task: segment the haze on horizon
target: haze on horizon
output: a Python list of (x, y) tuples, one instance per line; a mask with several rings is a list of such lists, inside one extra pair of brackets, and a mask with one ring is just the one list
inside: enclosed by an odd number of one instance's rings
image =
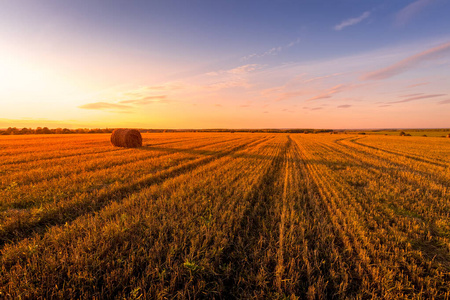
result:
[(264, 1), (118, 1), (50, 1), (17, 0), (0, 2), (0, 127), (70, 127), (211, 128), (418, 128), (449, 127), (450, 89), (450, 1), (440, 0), (393, 1), (319, 0), (300, 1), (288, 0)]

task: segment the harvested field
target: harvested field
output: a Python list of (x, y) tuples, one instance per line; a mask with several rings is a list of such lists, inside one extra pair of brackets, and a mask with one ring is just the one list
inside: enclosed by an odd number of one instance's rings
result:
[(177, 133), (143, 134), (143, 147), (134, 149), (118, 148), (110, 145), (110, 134), (27, 136), (0, 136), (0, 245), (1, 257), (0, 298), (13, 299), (60, 298), (135, 299), (170, 298), (218, 298), (299, 299), (356, 298), (415, 299), (426, 298), (449, 299), (450, 293), (450, 139), (434, 138), (345, 134), (274, 134), (237, 133)]

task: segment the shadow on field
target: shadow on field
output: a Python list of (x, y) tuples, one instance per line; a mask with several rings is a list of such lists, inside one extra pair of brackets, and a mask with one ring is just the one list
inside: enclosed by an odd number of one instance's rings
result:
[(3, 227), (0, 233), (0, 250), (6, 243), (13, 243), (37, 234), (44, 234), (51, 226), (60, 225), (74, 220), (83, 215), (99, 211), (113, 201), (120, 201), (137, 191), (155, 184), (159, 184), (167, 179), (177, 177), (190, 172), (199, 167), (207, 164), (226, 156), (232, 156), (236, 154), (235, 152), (240, 151), (249, 147), (255, 147), (268, 139), (260, 139), (236, 145), (230, 149), (225, 149), (221, 151), (198, 150), (188, 149), (176, 149), (153, 147), (138, 148), (142, 150), (155, 150), (179, 152), (183, 151), (205, 156), (206, 157), (200, 157), (181, 165), (173, 166), (168, 169), (162, 169), (155, 173), (151, 173), (133, 182), (118, 187), (112, 188), (97, 195), (87, 195), (75, 201), (69, 201), (65, 202), (59, 207), (41, 215), (37, 218), (32, 218), (27, 221), (20, 220)]
[[(223, 153), (223, 151), (203, 150), (194, 149), (190, 148), (175, 148), (157, 147), (148, 145), (143, 147), (139, 148), (139, 150), (144, 151), (158, 151), (172, 153), (185, 153), (194, 155), (205, 156), (214, 156)], [(238, 158), (248, 158), (264, 160), (270, 160), (274, 159), (269, 156), (255, 154), (245, 153), (230, 153), (226, 155), (228, 156)]]

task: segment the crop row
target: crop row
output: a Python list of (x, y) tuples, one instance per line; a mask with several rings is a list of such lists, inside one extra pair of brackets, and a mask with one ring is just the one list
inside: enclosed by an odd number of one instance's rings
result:
[(450, 143), (445, 139), (315, 134), (215, 134), (207, 135), (185, 134), (169, 135), (161, 134), (154, 142), (146, 141), (142, 149), (112, 150), (99, 137), (96, 146), (106, 152), (98, 153), (77, 149), (74, 158), (68, 153), (50, 152), (34, 161), (17, 163), (17, 170), (3, 176), (3, 185), (0, 236), (1, 250), (0, 296), (11, 298), (215, 298), (386, 299), (448, 299), (450, 295), (450, 182), (449, 164)]

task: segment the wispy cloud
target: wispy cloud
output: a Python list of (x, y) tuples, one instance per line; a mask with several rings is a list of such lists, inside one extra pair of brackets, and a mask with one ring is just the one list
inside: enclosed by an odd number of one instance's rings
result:
[(413, 84), (406, 86), (409, 88), (417, 87), (420, 86), (429, 84), (431, 82), (423, 82), (419, 83)]
[(180, 90), (187, 87), (186, 86), (185, 84), (181, 82), (168, 82), (160, 85), (156, 85), (142, 86), (138, 88), (122, 93), (125, 97), (129, 96), (134, 97), (143, 97), (153, 93), (156, 91), (173, 91)]
[(352, 107), (352, 105), (351, 105), (345, 104), (347, 105), (340, 105), (336, 107), (339, 108), (343, 109)]
[(133, 107), (126, 105), (113, 103), (103, 102), (96, 102), (94, 103), (90, 103), (83, 105), (82, 105), (78, 107), (84, 109), (97, 110), (101, 110), (119, 112), (129, 112), (129, 110)]
[(249, 82), (250, 74), (262, 69), (266, 66), (265, 65), (259, 64), (246, 64), (230, 69), (213, 71), (199, 75), (196, 79), (195, 83), (191, 84), (191, 90), (195, 92), (212, 91), (216, 91), (224, 89), (235, 88), (249, 88), (252, 86)]
[(221, 75), (228, 75), (226, 74), (233, 75), (244, 75), (261, 69), (264, 68), (264, 65), (258, 64), (248, 64), (240, 66), (239, 66), (232, 69), (224, 70), (213, 71), (203, 74), (210, 77), (215, 77)]
[(99, 110), (111, 112), (128, 113), (139, 107), (151, 104), (160, 103), (165, 103), (169, 102), (167, 95), (153, 95), (149, 94), (153, 89), (146, 86), (141, 87), (123, 92), (113, 96), (109, 96), (108, 98), (117, 98), (113, 101), (101, 101), (89, 103), (80, 106), (78, 107), (82, 109)]
[(413, 93), (415, 94), (412, 94), (402, 95), (398, 97), (407, 98), (414, 97), (424, 95), (424, 93)]
[[(317, 87), (314, 83), (344, 74), (345, 73), (335, 73), (327, 75), (313, 77), (308, 78), (306, 72), (301, 74), (297, 75), (281, 86), (274, 87), (267, 89), (261, 91), (261, 94), (266, 97), (271, 97), (275, 95), (275, 101), (280, 101), (305, 95), (318, 93)], [(327, 91), (333, 93), (332, 88)], [(321, 93), (318, 97), (322, 96), (326, 93)], [(337, 86), (333, 87), (337, 89)], [(325, 94), (325, 98), (328, 98)], [(298, 88), (301, 87), (301, 89)]]
[(352, 18), (351, 18), (344, 20), (340, 23), (334, 26), (334, 30), (339, 31), (349, 26), (352, 26), (357, 24), (366, 19), (370, 16), (370, 12), (368, 10), (358, 17)]
[(448, 42), (433, 48), (427, 50), (407, 58), (396, 63), (386, 68), (381, 69), (376, 71), (364, 74), (361, 78), (363, 80), (380, 80), (389, 78), (404, 72), (416, 66), (425, 61), (436, 59), (441, 57), (445, 54), (450, 52), (450, 42)]
[(263, 66), (259, 64), (247, 64), (227, 71), (228, 73), (233, 74), (240, 75), (250, 73), (257, 70), (261, 69)]
[(234, 88), (248, 88), (251, 86), (246, 79), (240, 78), (230, 78), (232, 79), (227, 79), (219, 82), (208, 84), (201, 86), (198, 87), (198, 90), (203, 91), (213, 90), (214, 91), (225, 89)]
[(320, 110), (324, 108), (322, 107), (311, 107), (313, 108), (309, 107), (303, 107), (303, 109), (308, 110), (315, 111), (316, 110)]
[(167, 101), (167, 96), (165, 95), (161, 95), (159, 96), (149, 96), (138, 99), (132, 99), (119, 101), (119, 103), (128, 104), (143, 105), (152, 104), (158, 102)]
[(310, 101), (324, 99), (330, 98), (335, 94), (340, 92), (347, 86), (343, 84), (341, 84), (333, 87), (320, 94), (309, 99), (307, 100)]
[(332, 74), (323, 76), (314, 77), (303, 81), (303, 83), (307, 83), (312, 82), (317, 80), (321, 80), (337, 76), (344, 74), (345, 73), (336, 73)]
[(444, 100), (437, 103), (440, 104), (442, 105), (443, 104), (450, 104), (450, 99), (446, 99), (448, 100)]
[(434, 2), (434, 0), (418, 0), (411, 3), (398, 12), (395, 19), (395, 24), (399, 26), (402, 26), (409, 22), (413, 17), (419, 13), (427, 6)]
[(300, 38), (295, 39), (297, 40), (292, 41), (284, 46), (280, 46), (274, 47), (262, 53), (254, 53), (241, 58), (241, 60), (248, 60), (254, 58), (260, 58), (271, 55), (276, 55), (280, 52), (295, 45), (300, 43)]
[(444, 96), (448, 95), (446, 94), (432, 94), (430, 95), (423, 95), (411, 97), (404, 99), (396, 101), (390, 102), (388, 102), (393, 104), (397, 103), (402, 103), (409, 102), (417, 100), (427, 99), (432, 98)]

